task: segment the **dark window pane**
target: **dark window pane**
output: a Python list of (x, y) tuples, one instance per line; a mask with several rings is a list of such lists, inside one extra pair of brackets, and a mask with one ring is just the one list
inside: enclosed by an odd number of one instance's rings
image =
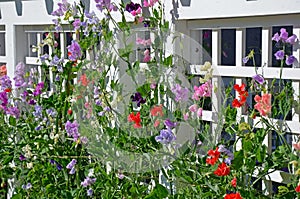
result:
[(212, 58), (212, 30), (203, 30), (202, 33), (202, 49), (203, 47), (202, 51), (203, 63), (206, 61), (210, 61), (210, 62), (212, 61), (211, 56)]
[[(246, 28), (246, 55), (244, 56), (247, 56), (251, 50), (254, 50), (254, 56), (255, 66), (260, 66), (262, 65), (261, 58), (262, 39), (262, 28)], [(254, 63), (252, 59), (251, 59), (244, 65), (247, 66), (254, 66)]]
[(222, 29), (221, 32), (221, 65), (229, 65), (233, 66), (236, 65), (236, 30), (234, 29)]

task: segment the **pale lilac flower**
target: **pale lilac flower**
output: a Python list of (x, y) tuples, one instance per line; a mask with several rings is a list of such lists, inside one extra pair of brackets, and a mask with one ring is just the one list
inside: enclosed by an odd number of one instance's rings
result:
[(21, 62), (19, 62), (16, 67), (15, 74), (15, 75), (20, 76), (24, 76), (25, 74), (25, 64)]
[(284, 51), (282, 50), (277, 51), (275, 54), (274, 54), (277, 60), (283, 60), (284, 58)]
[(125, 176), (123, 173), (118, 173), (117, 177), (122, 180)]
[(75, 121), (72, 123), (69, 121), (67, 121), (65, 127), (65, 129), (69, 137), (73, 137), (75, 142), (76, 140), (77, 142), (77, 140), (80, 136), (79, 132), (78, 134), (78, 129), (79, 125), (78, 125), (77, 121)]
[(249, 57), (247, 56), (242, 59), (243, 63), (245, 63), (245, 64), (249, 61)]
[(57, 113), (54, 108), (50, 108), (46, 110), (47, 115), (48, 115), (54, 118), (55, 117)]
[(186, 88), (181, 87), (179, 84), (176, 84), (175, 87), (174, 86), (171, 90), (175, 95), (175, 100), (176, 102), (183, 101), (183, 102), (188, 100), (188, 89)]
[(257, 74), (251, 77), (257, 82), (262, 85), (265, 81), (262, 75)]
[(93, 194), (93, 189), (91, 188), (87, 190), (87, 196), (92, 196)]
[(89, 186), (96, 182), (96, 178), (94, 178), (86, 177), (84, 181), (82, 182), (81, 183), (82, 186), (85, 187)]
[(70, 174), (72, 175), (75, 174), (76, 169), (74, 168), (76, 167), (72, 167), (69, 173)]
[(292, 55), (290, 56), (288, 56), (285, 62), (287, 65), (292, 65), (296, 60), (296, 58)]
[(294, 33), (293, 35), (289, 37), (286, 41), (286, 42), (291, 44), (292, 45), (296, 44), (297, 43), (297, 39), (298, 39), (296, 35)]
[(26, 185), (24, 184), (22, 185), (22, 189), (27, 190), (31, 188), (32, 188), (32, 187), (31, 183), (27, 183)]
[(160, 135), (155, 137), (155, 139), (156, 141), (161, 143), (162, 144), (167, 145), (165, 144), (170, 144), (172, 142), (176, 140), (176, 138), (171, 129), (169, 128), (165, 129), (164, 129), (160, 131)]
[(38, 119), (42, 118), (42, 107), (38, 105), (35, 105), (35, 112), (34, 110), (33, 114), (36, 119)]
[(77, 20), (76, 18), (72, 24), (74, 28), (74, 30), (78, 30), (79, 29), (81, 24), (81, 20), (77, 18)]
[(157, 85), (155, 83), (151, 83), (150, 87), (151, 89), (155, 89)]
[(273, 41), (279, 42), (280, 41), (280, 37), (278, 33), (277, 34), (276, 32), (272, 38)]
[(99, 99), (98, 98), (95, 102), (95, 103), (97, 106), (101, 106), (102, 105), (102, 101)]
[(66, 166), (67, 169), (71, 169), (76, 165), (77, 161), (76, 159), (72, 159), (70, 163)]
[(50, 66), (55, 66), (59, 64), (60, 62), (60, 60), (57, 56), (56, 54), (52, 59), (50, 63)]
[(76, 42), (78, 41), (73, 40), (70, 46), (67, 47), (68, 51), (69, 58), (71, 61), (75, 61), (81, 57), (82, 55), (80, 45)]
[(16, 88), (20, 88), (26, 85), (25, 81), (23, 77), (24, 76), (16, 76), (13, 78), (15, 82), (15, 86)]
[(40, 60), (41, 62), (45, 62), (45, 60), (49, 58), (49, 55), (47, 54), (43, 54), (45, 55), (40, 56)]
[(84, 136), (80, 138), (81, 143), (83, 144), (87, 144), (88, 142), (88, 138)]

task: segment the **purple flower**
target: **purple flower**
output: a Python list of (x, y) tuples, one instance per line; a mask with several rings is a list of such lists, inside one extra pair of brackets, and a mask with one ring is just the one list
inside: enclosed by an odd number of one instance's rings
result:
[(275, 54), (274, 54), (277, 60), (283, 60), (284, 58), (284, 51), (282, 50), (277, 51)]
[(176, 122), (172, 122), (170, 119), (166, 119), (164, 122), (165, 126), (169, 128), (173, 128), (176, 127), (177, 123)]
[(65, 129), (68, 135), (69, 136), (74, 138), (74, 141), (78, 141), (77, 140), (80, 136), (79, 132), (78, 134), (78, 129), (79, 125), (78, 125), (77, 121), (75, 121), (72, 123), (69, 121), (67, 121), (65, 127)]
[(63, 0), (62, 3), (58, 3), (58, 9), (52, 12), (51, 14), (52, 16), (56, 16), (60, 17), (58, 16), (63, 16), (64, 14), (64, 12), (66, 12), (70, 6), (70, 4), (66, 1), (68, 0)]
[(286, 42), (291, 44), (292, 45), (296, 44), (297, 43), (297, 39), (298, 39), (296, 35), (294, 33), (293, 35), (289, 37), (286, 41)]
[(76, 159), (72, 159), (70, 163), (66, 166), (67, 169), (71, 169), (76, 165), (77, 161)]
[(251, 77), (257, 82), (262, 85), (264, 82), (265, 81), (262, 75), (257, 74)]
[(112, 4), (111, 5), (111, 0), (95, 0), (96, 4), (97, 2), (96, 6), (102, 13), (103, 9), (108, 9), (110, 11), (117, 11), (117, 7)]
[(42, 107), (38, 105), (35, 105), (35, 112), (34, 110), (33, 114), (36, 119), (38, 119), (42, 118)]
[(20, 116), (20, 112), (18, 108), (16, 107), (10, 107), (6, 110), (6, 114), (10, 115), (16, 118), (19, 118)]
[(56, 167), (58, 171), (61, 171), (62, 169), (62, 165), (60, 165), (60, 164), (56, 162)]
[(156, 141), (161, 143), (162, 144), (167, 145), (165, 144), (170, 144), (172, 142), (176, 140), (176, 138), (172, 132), (173, 131), (169, 128), (165, 129), (164, 129), (160, 131), (160, 135), (155, 137), (155, 139)]
[(78, 41), (73, 40), (70, 46), (67, 47), (68, 51), (69, 58), (71, 61), (75, 61), (81, 57), (82, 55), (80, 45), (76, 42)]
[(280, 41), (280, 37), (278, 33), (274, 34), (274, 36), (272, 38), (273, 41), (279, 42)]
[(288, 31), (287, 33), (285, 28), (281, 28), (280, 31), (280, 37), (283, 42), (285, 42), (288, 38)]
[(28, 103), (31, 105), (35, 105), (36, 103), (37, 102), (33, 99), (30, 99)]
[(55, 160), (51, 159), (49, 160), (50, 164), (54, 165), (56, 162)]
[(92, 196), (93, 194), (93, 189), (91, 188), (87, 190), (87, 196)]
[(18, 63), (16, 67), (15, 74), (17, 76), (24, 76), (25, 74), (25, 64), (21, 62), (19, 63)]
[(32, 188), (32, 187), (31, 183), (27, 183), (26, 185), (24, 184), (22, 185), (22, 189), (27, 190), (31, 188)]
[(72, 167), (69, 173), (70, 174), (72, 175), (75, 174), (76, 170), (75, 167)]
[(26, 85), (25, 81), (23, 77), (24, 76), (16, 76), (13, 78), (15, 82), (15, 86), (16, 88), (20, 88)]
[(8, 97), (6, 92), (5, 91), (1, 91), (3, 92), (0, 92), (0, 102), (3, 107), (6, 107), (8, 103)]
[(174, 86), (171, 90), (175, 95), (175, 100), (176, 102), (183, 101), (187, 101), (188, 99), (188, 90), (187, 88), (183, 88), (178, 84), (176, 84), (175, 87)]
[(130, 13), (133, 11), (135, 11), (139, 8), (141, 8), (141, 5), (137, 3), (136, 3), (131, 2), (127, 4), (126, 7), (126, 11)]
[(95, 103), (97, 106), (101, 106), (102, 105), (102, 101), (99, 99), (98, 98), (95, 102)]
[(57, 56), (56, 54), (52, 59), (50, 63), (50, 66), (55, 66), (59, 64), (60, 62), (60, 60)]
[(74, 30), (78, 30), (79, 29), (81, 24), (81, 20), (79, 19), (75, 19), (73, 23), (72, 24), (74, 28)]
[(82, 182), (81, 183), (82, 186), (85, 187), (92, 185), (94, 182), (95, 184), (96, 178), (85, 177), (87, 178)]
[(12, 83), (9, 77), (10, 76), (5, 75), (0, 78), (1, 89), (4, 90), (8, 88), (11, 88), (12, 87)]
[(142, 104), (146, 103), (146, 100), (143, 98), (142, 97), (140, 93), (138, 92), (137, 92), (132, 96), (131, 97), (131, 98), (133, 102), (137, 102), (137, 106), (140, 107), (140, 104)]
[(55, 78), (55, 81), (58, 81), (56, 82), (60, 81), (60, 76), (57, 74)]
[(249, 57), (247, 56), (242, 59), (242, 60), (245, 65), (249, 60)]
[(22, 153), (19, 157), (20, 161), (22, 161), (26, 160), (26, 158)]
[(42, 92), (43, 87), (44, 89), (44, 82), (39, 82), (41, 83), (38, 83), (33, 93), (34, 96), (37, 96), (41, 94)]
[(80, 138), (81, 143), (83, 144), (87, 144), (88, 142), (88, 138), (84, 136)]
[(47, 54), (43, 54), (45, 55), (40, 56), (40, 60), (41, 62), (45, 62), (45, 60), (49, 58), (49, 55)]
[(122, 180), (123, 178), (124, 180), (125, 175), (122, 173), (118, 173), (117, 177)]
[(226, 148), (225, 147), (224, 145), (219, 145), (218, 148), (218, 152), (223, 153), (225, 158), (224, 157), (224, 161), (227, 165), (231, 165), (231, 161), (235, 158), (234, 157), (233, 153)]
[(292, 55), (290, 56), (288, 56), (285, 62), (287, 65), (292, 65), (296, 60), (296, 58)]
[(46, 110), (47, 115), (52, 116), (50, 117), (55, 117), (57, 113), (56, 112), (54, 108), (50, 108)]

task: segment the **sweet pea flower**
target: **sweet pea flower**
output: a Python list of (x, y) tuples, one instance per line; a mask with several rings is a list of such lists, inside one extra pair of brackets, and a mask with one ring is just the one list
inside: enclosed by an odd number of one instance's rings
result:
[(283, 60), (284, 58), (285, 53), (284, 52), (283, 50), (281, 50), (277, 51), (274, 55), (276, 58), (276, 60)]
[(77, 41), (73, 40), (70, 46), (67, 47), (68, 51), (68, 55), (70, 60), (72, 61), (76, 61), (78, 59), (82, 56), (81, 49), (81, 48)]
[(288, 65), (292, 65), (296, 60), (296, 58), (292, 55), (290, 56), (288, 56), (285, 61), (286, 64)]
[(257, 82), (262, 85), (265, 81), (262, 75), (257, 74), (251, 77)]
[(259, 111), (262, 116), (265, 116), (271, 112), (272, 105), (271, 104), (271, 96), (272, 98), (271, 94), (263, 94), (261, 98), (259, 95), (256, 95), (254, 99), (256, 103), (254, 107), (255, 109)]

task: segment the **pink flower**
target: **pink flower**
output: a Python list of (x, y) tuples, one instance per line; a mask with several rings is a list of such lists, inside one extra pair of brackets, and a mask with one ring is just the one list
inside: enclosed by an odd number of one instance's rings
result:
[(202, 113), (203, 109), (201, 108), (200, 107), (197, 111), (197, 115), (198, 117), (202, 117)]
[(264, 94), (264, 96), (263, 94), (261, 98), (259, 95), (256, 95), (254, 99), (257, 104), (255, 104), (254, 108), (259, 111), (262, 116), (265, 116), (271, 112), (271, 107), (272, 109), (271, 102), (271, 96), (272, 98), (271, 94)]
[(296, 150), (300, 150), (300, 142), (293, 144), (293, 146)]
[(190, 111), (195, 113), (195, 111), (196, 113), (198, 108), (197, 104), (194, 104), (190, 106), (189, 109)]
[(206, 82), (200, 86), (199, 87), (195, 86), (194, 87), (194, 93), (192, 97), (192, 99), (197, 100), (198, 100), (202, 97), (211, 97), (212, 90), (212, 86), (210, 81), (208, 81)]
[(188, 111), (187, 113), (183, 114), (183, 117), (185, 121), (188, 120), (189, 116), (189, 115)]
[(158, 127), (160, 125), (160, 121), (158, 120), (157, 119), (154, 123), (154, 127)]
[(145, 62), (149, 62), (151, 59), (150, 52), (148, 49), (144, 51), (144, 57), (143, 61)]

